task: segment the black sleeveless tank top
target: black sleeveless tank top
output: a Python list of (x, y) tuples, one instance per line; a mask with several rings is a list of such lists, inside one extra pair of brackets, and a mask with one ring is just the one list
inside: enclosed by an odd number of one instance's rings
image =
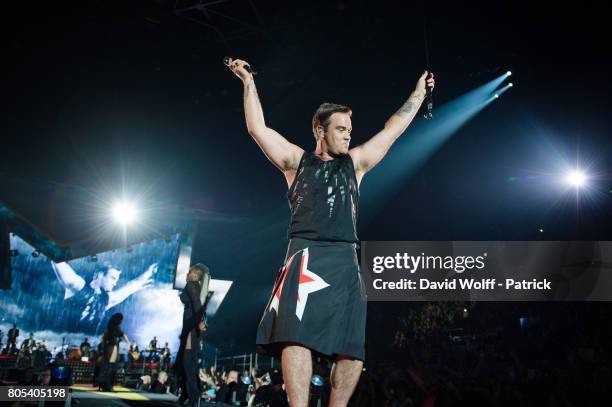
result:
[(356, 227), (359, 192), (352, 158), (347, 154), (328, 161), (322, 161), (315, 153), (305, 151), (302, 157), (294, 180), (287, 194), (292, 215), (288, 233), (289, 238), (300, 238), (321, 241), (333, 241), (354, 243), (358, 242)]

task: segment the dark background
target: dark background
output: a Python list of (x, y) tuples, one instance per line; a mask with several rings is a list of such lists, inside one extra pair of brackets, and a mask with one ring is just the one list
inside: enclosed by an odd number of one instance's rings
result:
[[(96, 231), (109, 196), (136, 196), (162, 220), (165, 209), (187, 208), (199, 221), (193, 260), (209, 264), (213, 277), (236, 281), (209, 329), (208, 341), (228, 353), (252, 351), (256, 328), (284, 254), (288, 211), (285, 180), (266, 159), (244, 129), (241, 83), (222, 64), (223, 55), (237, 56), (252, 63), (268, 125), (305, 149), (315, 148), (309, 121), (320, 102), (332, 101), (353, 107), (353, 146), (367, 140), (408, 97), (425, 65), (424, 18), (426, 14), (430, 62), (436, 78), (435, 104), (442, 105), (512, 69), (515, 87), (480, 113), (448, 141), (415, 175), (397, 186), (397, 196), (384, 198), (383, 210), (374, 214), (361, 207), (359, 231), (361, 240), (610, 240), (610, 178), (609, 52), (604, 11), (584, 4), (572, 8), (557, 3), (521, 5), (514, 2), (460, 3), (429, 2), (425, 13), (421, 2), (411, 5), (382, 1), (228, 1), (208, 6), (206, 11), (177, 11), (197, 3), (159, 0), (130, 2), (84, 1), (77, 4), (12, 2), (3, 16), (3, 45), (2, 127), (0, 143), (0, 200), (63, 244), (90, 246), (92, 254), (104, 245)], [(593, 194), (583, 196), (577, 209), (574, 196), (528, 180), (508, 183), (508, 178), (540, 171), (556, 171), (550, 163), (561, 157), (573, 165), (577, 155), (599, 175), (592, 183)], [(370, 303), (369, 312), (381, 324), (393, 321), (396, 305)], [(369, 349), (384, 345), (382, 335), (369, 335)]]

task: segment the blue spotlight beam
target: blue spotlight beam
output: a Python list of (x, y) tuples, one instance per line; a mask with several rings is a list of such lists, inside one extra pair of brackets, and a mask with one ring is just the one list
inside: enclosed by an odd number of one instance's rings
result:
[(514, 86), (507, 85), (506, 86), (500, 89), (495, 92), (496, 93), (500, 96), (504, 93), (506, 92)]
[(362, 214), (362, 220), (368, 221), (377, 214), (384, 204), (394, 197), (408, 180), (451, 136), (495, 99), (491, 93), (509, 76), (504, 75), (438, 108), (435, 120), (415, 119), (407, 134), (402, 135), (381, 163), (369, 174), (364, 179), (361, 188), (363, 198), (361, 202)]

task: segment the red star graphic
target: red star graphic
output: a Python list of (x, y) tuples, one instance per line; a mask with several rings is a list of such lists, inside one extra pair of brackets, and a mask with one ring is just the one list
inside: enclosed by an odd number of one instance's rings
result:
[(274, 309), (278, 315), (278, 310), (283, 287), (284, 283), (293, 263), (295, 256), (301, 252), (301, 258), (299, 270), (298, 287), (296, 306), (296, 316), (301, 320), (305, 309), (309, 294), (325, 288), (329, 286), (322, 278), (308, 269), (308, 262), (309, 256), (308, 247), (294, 254), (282, 269), (280, 274), (277, 278), (268, 310)]
[(269, 310), (275, 309), (278, 314), (278, 307), (282, 290), (286, 277), (295, 257), (296, 253), (295, 253), (283, 267), (280, 274), (277, 278), (274, 288), (272, 298), (270, 303)]

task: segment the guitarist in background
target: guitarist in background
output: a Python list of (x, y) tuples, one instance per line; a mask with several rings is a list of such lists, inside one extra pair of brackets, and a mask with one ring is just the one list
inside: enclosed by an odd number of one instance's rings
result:
[(131, 342), (130, 347), (129, 345), (128, 356), (130, 365), (131, 365), (135, 364), (133, 363), (139, 360), (140, 356), (139, 348), (136, 342)]
[(36, 348), (36, 341), (33, 333), (30, 333), (29, 337), (24, 340), (21, 345), (16, 362), (16, 366), (19, 368), (32, 367), (32, 359), (31, 355)]
[(183, 325), (180, 337), (180, 345), (176, 361), (176, 372), (180, 391), (179, 406), (189, 398), (189, 406), (197, 406), (201, 395), (198, 380), (198, 354), (199, 344), (202, 339), (202, 332), (207, 329), (203, 320), (205, 309), (205, 303), (208, 289), (209, 273), (208, 267), (199, 263), (190, 267), (187, 277), (187, 283), (179, 298), (184, 303)]
[(30, 353), (35, 349), (36, 345), (36, 341), (34, 337), (34, 333), (30, 333), (29, 337), (22, 342), (21, 348), (26, 350), (29, 354)]
[(164, 347), (162, 348), (160, 352), (161, 352), (160, 361), (163, 369), (167, 370), (170, 357), (171, 354), (168, 342), (166, 342)]
[(152, 340), (149, 342), (149, 346), (148, 350), (149, 354), (149, 363), (153, 363), (159, 361), (159, 352), (157, 346), (157, 339), (155, 335)]
[(157, 352), (157, 339), (155, 335), (151, 341), (150, 340), (149, 347), (149, 352)]
[(88, 338), (84, 338), (84, 340), (81, 344), (79, 350), (80, 348), (81, 355), (82, 357), (86, 357), (89, 358), (91, 345), (90, 344), (88, 341)]

